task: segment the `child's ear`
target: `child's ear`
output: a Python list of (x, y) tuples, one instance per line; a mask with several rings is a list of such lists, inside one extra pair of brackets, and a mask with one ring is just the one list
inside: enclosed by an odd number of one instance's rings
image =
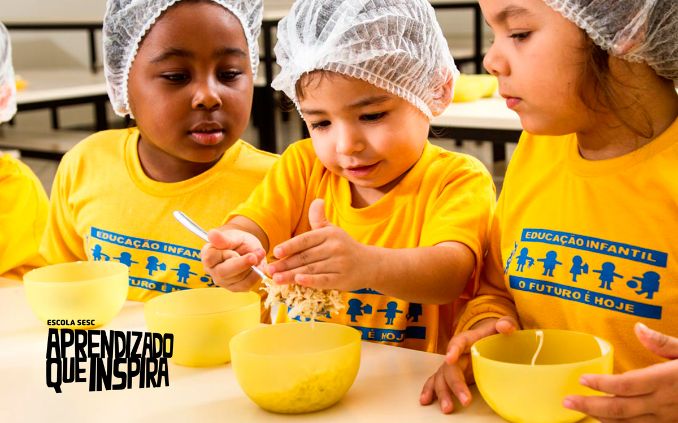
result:
[(449, 105), (452, 99), (452, 91), (454, 79), (453, 75), (450, 71), (449, 74), (445, 77), (444, 81), (440, 86), (436, 88), (430, 108), (434, 117), (442, 113)]

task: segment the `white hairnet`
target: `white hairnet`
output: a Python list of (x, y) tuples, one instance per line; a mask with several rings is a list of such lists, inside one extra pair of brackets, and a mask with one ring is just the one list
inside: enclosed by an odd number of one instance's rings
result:
[(0, 122), (4, 122), (8, 121), (13, 117), (17, 110), (16, 99), (16, 89), (12, 59), (11, 45), (8, 31), (4, 25), (0, 22)]
[[(108, 0), (103, 29), (104, 59), (104, 69), (109, 97), (116, 113), (123, 116), (131, 113), (129, 106), (127, 85), (130, 68), (137, 53), (141, 40), (164, 11), (181, 0)], [(247, 41), (252, 71), (255, 77), (259, 63), (258, 38), (261, 29), (262, 13), (263, 7), (262, 0), (210, 0), (222, 6), (232, 13), (241, 23)], [(200, 21), (195, 23), (200, 26)]]
[(456, 78), (459, 73), (431, 6), (427, 0), (297, 0), (288, 15), (279, 22), (275, 51), (277, 62), (282, 68), (272, 84), (275, 89), (282, 90), (300, 108), (296, 92), (296, 84), (303, 74), (316, 70), (328, 70), (363, 80), (403, 98), (418, 108), (429, 118), (445, 83)]
[(613, 55), (632, 62), (645, 62), (655, 70), (658, 75), (674, 80), (678, 79), (678, 1), (674, 0), (544, 0), (546, 4), (587, 32), (587, 33), (596, 44)]

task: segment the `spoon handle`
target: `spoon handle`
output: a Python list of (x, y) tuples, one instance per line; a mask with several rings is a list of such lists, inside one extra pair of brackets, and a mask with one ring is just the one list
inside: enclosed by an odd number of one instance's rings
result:
[(180, 211), (174, 211), (173, 214), (176, 220), (189, 230), (202, 239), (207, 242), (209, 242), (207, 235), (207, 232), (203, 229), (196, 223), (187, 216), (187, 215)]
[[(205, 241), (209, 242), (206, 231), (191, 219), (187, 215), (182, 212), (177, 210), (173, 212), (173, 215), (177, 221), (178, 221), (185, 227), (199, 237)], [(251, 266), (252, 270), (263, 279), (268, 279), (264, 272), (255, 266)]]

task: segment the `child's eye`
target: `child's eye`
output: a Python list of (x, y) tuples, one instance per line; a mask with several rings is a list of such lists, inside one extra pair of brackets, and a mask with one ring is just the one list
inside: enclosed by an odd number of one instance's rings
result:
[(240, 75), (243, 73), (239, 71), (230, 70), (232, 71), (227, 71), (219, 72), (218, 74), (218, 78), (223, 81), (231, 81), (235, 79)]
[(309, 123), (311, 129), (319, 129), (327, 127), (330, 125), (330, 121), (326, 120), (322, 120), (324, 121), (312, 122)]
[(374, 121), (378, 120), (382, 118), (386, 115), (386, 112), (379, 112), (381, 113), (365, 114), (360, 116), (360, 120), (365, 121)]
[(185, 82), (189, 80), (189, 75), (185, 73), (165, 73), (161, 75), (161, 77), (173, 83), (181, 83)]
[(508, 36), (513, 39), (518, 41), (522, 41), (528, 38), (528, 36), (532, 33), (530, 32), (520, 32), (516, 33), (513, 33)]

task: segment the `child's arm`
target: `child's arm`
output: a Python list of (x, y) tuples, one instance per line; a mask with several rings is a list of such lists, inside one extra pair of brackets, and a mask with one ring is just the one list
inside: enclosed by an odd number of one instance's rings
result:
[(490, 246), (486, 260), (483, 264), (478, 288), (474, 298), (467, 304), (458, 323), (454, 337), (450, 340), (445, 360), (439, 369), (425, 382), (420, 397), (420, 404), (425, 405), (431, 404), (437, 397), (442, 413), (453, 412), (454, 404), (451, 398), (456, 397), (464, 407), (473, 400), (468, 385), (473, 382), (470, 354), (470, 347), (477, 340), (496, 333), (509, 333), (519, 328), (517, 313), (510, 294), (505, 286), (500, 244), (500, 222), (504, 202), (500, 198), (490, 231)]
[(209, 273), (216, 284), (232, 291), (248, 291), (261, 280), (250, 267), (265, 264), (266, 251), (268, 247), (268, 238), (261, 228), (253, 221), (243, 216), (236, 216), (227, 223), (218, 229), (210, 230), (208, 234), (209, 243), (204, 246), (201, 252), (201, 259), (205, 270)]
[(4, 275), (11, 270), (24, 265), (36, 266), (41, 264), (38, 258), (38, 248), (44, 227), (48, 208), (48, 200), (46, 194), (39, 181), (28, 167), (11, 157), (0, 152), (0, 275)]
[(456, 335), (450, 340), (444, 362), (436, 372), (428, 378), (423, 387), (420, 396), (420, 404), (429, 405), (437, 398), (442, 412), (449, 415), (454, 409), (454, 403), (452, 398), (456, 397), (463, 406), (469, 405), (472, 399), (471, 393), (468, 387), (474, 381), (472, 371), (470, 353), (470, 347), (478, 340), (496, 333), (510, 333), (518, 328), (517, 322), (511, 317), (505, 317), (501, 319), (490, 318), (479, 321), (470, 329)]
[(452, 302), (463, 290), (475, 267), (475, 256), (469, 248), (460, 243), (446, 242), (430, 247), (391, 249), (364, 245), (354, 240), (343, 230), (328, 223), (324, 214), (324, 200), (314, 200), (309, 211), (309, 218), (312, 230), (282, 243), (274, 248), (273, 254), (280, 260), (266, 267), (276, 283), (296, 283), (317, 288), (349, 291), (362, 288), (370, 288), (387, 295), (413, 302), (436, 304)]
[(636, 336), (645, 347), (659, 356), (669, 359), (669, 361), (615, 375), (583, 375), (579, 382), (593, 389), (608, 394), (604, 396), (569, 396), (562, 402), (565, 407), (579, 411), (602, 421), (612, 420), (617, 421), (642, 421), (673, 422), (678, 421), (678, 345), (678, 338), (669, 336), (650, 329), (638, 322), (635, 327)]
[(82, 260), (87, 260), (83, 237), (78, 231), (70, 200), (72, 188), (76, 179), (77, 165), (73, 163), (72, 156), (66, 154), (58, 167), (51, 190), (48, 218), (39, 249), (40, 253), (49, 264)]

